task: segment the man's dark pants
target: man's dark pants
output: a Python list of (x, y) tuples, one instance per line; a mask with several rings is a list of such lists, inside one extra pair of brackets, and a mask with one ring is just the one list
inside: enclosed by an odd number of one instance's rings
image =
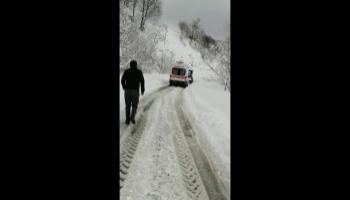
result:
[[(131, 120), (135, 120), (135, 116), (137, 111), (137, 108), (139, 100), (139, 90), (129, 89), (125, 89), (125, 96), (126, 114), (126, 121), (129, 122), (131, 118)], [(130, 108), (132, 105), (132, 109), (131, 116), (130, 115)]]

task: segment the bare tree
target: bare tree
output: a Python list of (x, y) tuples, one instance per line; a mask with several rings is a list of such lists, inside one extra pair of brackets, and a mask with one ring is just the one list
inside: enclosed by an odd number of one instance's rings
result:
[(142, 0), (142, 8), (140, 26), (140, 30), (143, 31), (145, 30), (145, 24), (146, 20), (152, 17), (160, 17), (161, 13), (161, 1), (157, 0)]
[(154, 20), (158, 20), (160, 17), (162, 13), (162, 1), (160, 0), (151, 0), (151, 3), (149, 4), (149, 8), (147, 12), (147, 19)]
[(191, 31), (190, 27), (189, 26), (186, 22), (179, 22), (179, 27), (182, 35), (186, 36), (187, 37), (190, 35)]
[(124, 5), (127, 7), (129, 7), (129, 2), (130, 4), (131, 0), (124, 0)]
[(192, 22), (191, 26), (192, 32), (190, 40), (191, 38), (191, 42), (192, 41), (197, 39), (200, 27), (199, 22), (200, 24), (200, 19), (198, 18)]
[(147, 0), (142, 0), (142, 11), (141, 15), (140, 30), (143, 31), (144, 29), (144, 22), (145, 18), (144, 20), (145, 17), (145, 13), (144, 15), (145, 11), (145, 7), (146, 1), (149, 1)]
[(138, 0), (133, 0), (133, 10), (132, 21), (136, 20), (135, 19), (135, 10)]
[[(120, 67), (125, 68), (131, 59), (138, 59), (140, 66), (146, 72), (150, 72), (155, 70), (160, 71), (165, 71), (165, 65), (159, 67), (158, 65), (161, 61), (161, 55), (159, 55), (159, 48), (156, 46), (161, 42), (165, 40), (165, 34), (166, 28), (155, 23), (150, 23), (160, 12), (156, 10), (160, 8), (160, 0), (120, 0), (120, 20), (119, 22), (120, 26), (119, 31), (120, 53)], [(169, 56), (165, 56), (166, 61)], [(145, 29), (146, 26), (151, 28)], [(125, 4), (129, 6), (128, 8)]]

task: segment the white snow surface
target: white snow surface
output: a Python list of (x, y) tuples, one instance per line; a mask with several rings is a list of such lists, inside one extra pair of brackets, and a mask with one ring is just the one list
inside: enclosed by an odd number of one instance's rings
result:
[[(181, 41), (178, 32), (168, 29), (166, 48), (174, 52), (179, 60), (181, 59), (186, 63), (192, 63), (194, 71), (194, 82), (185, 89), (179, 88), (173, 88), (177, 91), (182, 90), (183, 107), (185, 111), (185, 115), (189, 120), (193, 129), (196, 133), (196, 137), (209, 160), (211, 165), (225, 185), (225, 189), (229, 194), (230, 182), (230, 93), (224, 90), (224, 86), (216, 80), (215, 76), (203, 62), (198, 52), (191, 48), (187, 41)], [(172, 200), (183, 199), (187, 199), (184, 186), (180, 184), (181, 180), (181, 175), (178, 164), (172, 139), (172, 131), (168, 129), (173, 122), (168, 118), (167, 113), (174, 112), (169, 101), (175, 97), (175, 92), (170, 92), (168, 96), (161, 96), (156, 99), (149, 111), (145, 130), (138, 146), (124, 187), (121, 191), (121, 200), (167, 199)], [(169, 84), (169, 74), (144, 74), (145, 80), (145, 92), (144, 96), (140, 96), (140, 103), (149, 95), (158, 89)], [(125, 111), (124, 92), (120, 85), (120, 137), (129, 133), (133, 125), (125, 126)], [(136, 117), (136, 124), (142, 111), (138, 110)], [(156, 146), (162, 147), (158, 153)]]

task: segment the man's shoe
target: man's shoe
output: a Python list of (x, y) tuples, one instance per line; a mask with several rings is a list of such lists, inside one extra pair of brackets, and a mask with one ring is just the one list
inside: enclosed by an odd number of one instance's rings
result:
[(135, 124), (135, 120), (133, 119), (131, 119), (131, 121), (134, 125)]
[(128, 119), (125, 123), (128, 125), (129, 125), (130, 121)]

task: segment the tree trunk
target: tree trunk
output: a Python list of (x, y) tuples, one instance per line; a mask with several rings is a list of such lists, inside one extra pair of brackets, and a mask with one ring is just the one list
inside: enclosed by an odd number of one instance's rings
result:
[(147, 0), (143, 0), (142, 12), (142, 16), (140, 26), (140, 30), (143, 31), (144, 30), (144, 26), (145, 14), (144, 16), (145, 10), (145, 1)]
[(124, 0), (124, 4), (127, 8), (129, 6), (128, 3), (129, 5), (129, 0)]
[(144, 21), (146, 20), (148, 13), (148, 9), (149, 11), (150, 3), (149, 5), (150, 0), (147, 0), (146, 9), (145, 16), (145, 20)]
[(132, 20), (134, 23), (134, 15), (137, 2), (137, 0), (134, 0), (133, 3), (133, 11)]

